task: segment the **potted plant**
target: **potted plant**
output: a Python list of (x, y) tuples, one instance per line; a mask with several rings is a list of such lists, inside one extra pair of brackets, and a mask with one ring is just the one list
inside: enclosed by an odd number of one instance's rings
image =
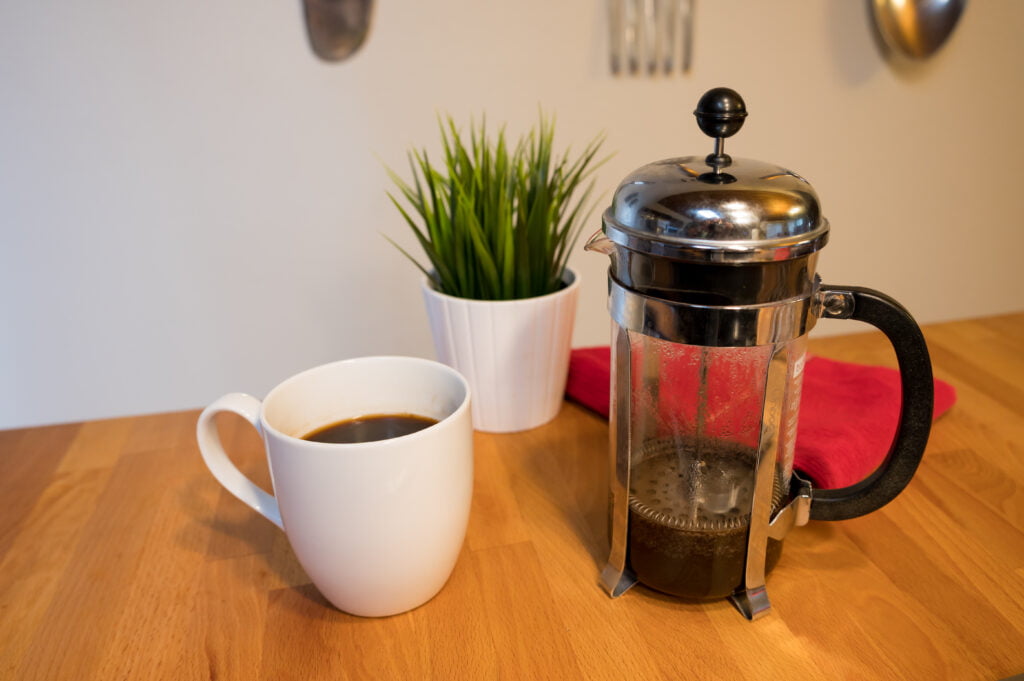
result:
[(554, 152), (554, 121), (541, 114), (538, 124), (512, 146), (502, 129), (492, 139), (484, 121), (471, 123), (467, 139), (450, 116), (439, 121), (443, 159), (435, 164), (424, 149), (410, 151), (411, 182), (388, 170), (401, 198), (389, 192), (390, 198), (412, 230), (429, 263), (422, 264), (402, 249), (424, 274), (423, 291), (438, 359), (464, 373), (472, 388), (474, 426), (481, 431), (510, 432), (534, 427), (555, 418), (563, 399), (579, 283), (579, 279), (565, 264), (591, 211), (592, 175), (601, 162), (596, 157), (604, 136), (595, 137), (579, 155)]

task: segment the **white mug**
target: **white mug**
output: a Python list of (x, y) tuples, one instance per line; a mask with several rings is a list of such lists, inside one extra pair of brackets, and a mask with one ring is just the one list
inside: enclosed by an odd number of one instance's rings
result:
[[(242, 393), (227, 394), (202, 411), (197, 427), (197, 439), (204, 461), (217, 480), (234, 495), (284, 530), (302, 567), (322, 594), (338, 609), (361, 616), (387, 616), (410, 610), (430, 600), (444, 586), (454, 567), (464, 539), (469, 516), (473, 479), (472, 429), (468, 383), (458, 372), (437, 362), (409, 357), (366, 357), (322, 365), (293, 376), (272, 389), (262, 402)], [(243, 475), (224, 453), (214, 420), (216, 413), (226, 411), (242, 415), (256, 428), (265, 444), (274, 493), (270, 495)], [(317, 429), (347, 419), (371, 414), (413, 414), (438, 420), (421, 431), (390, 439), (346, 444), (323, 443), (300, 439)]]

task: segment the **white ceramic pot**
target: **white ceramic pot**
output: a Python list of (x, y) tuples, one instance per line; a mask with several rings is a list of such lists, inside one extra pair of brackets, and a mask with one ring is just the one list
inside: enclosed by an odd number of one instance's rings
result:
[(472, 418), (475, 429), (490, 432), (512, 432), (533, 428), (552, 420), (558, 413), (563, 401), (579, 287), (579, 277), (567, 268), (562, 279), (567, 285), (555, 293), (526, 299), (491, 301), (458, 298), (437, 292), (428, 278), (424, 278), (422, 286), (438, 360), (456, 369), (468, 380), (473, 395)]

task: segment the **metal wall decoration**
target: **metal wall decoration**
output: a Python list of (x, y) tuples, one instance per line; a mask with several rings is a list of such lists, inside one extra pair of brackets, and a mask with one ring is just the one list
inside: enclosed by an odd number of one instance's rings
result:
[(886, 47), (892, 54), (917, 60), (928, 59), (946, 42), (956, 26), (968, 0), (872, 0), (873, 15), (880, 35)]
[(303, 0), (304, 12), (309, 40), (313, 53), (322, 60), (332, 62), (341, 61), (351, 56), (363, 45), (369, 32), (373, 7), (373, 0)]
[(616, 75), (663, 74), (667, 75), (676, 71), (685, 74), (690, 71), (692, 63), (693, 27), (696, 0), (609, 0), (609, 54), (611, 72)]

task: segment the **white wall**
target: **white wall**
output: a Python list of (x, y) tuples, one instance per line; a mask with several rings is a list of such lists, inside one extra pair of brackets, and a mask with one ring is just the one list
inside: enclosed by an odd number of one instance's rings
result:
[[(899, 298), (924, 322), (1020, 309), (1024, 286), (1021, 212), (1024, 3), (1014, 0), (972, 1), (955, 36), (935, 59), (909, 71), (886, 64), (872, 36), (866, 1), (726, 0), (698, 3), (694, 71), (684, 78), (613, 78), (607, 73), (602, 0), (487, 2), (478, 0), (380, 1), (369, 41), (352, 61), (322, 64), (308, 50), (298, 2), (263, 0), (154, 2), (41, 0), (0, 6), (0, 427), (198, 407), (233, 389), (260, 395), (291, 372), (331, 359), (374, 353), (433, 355), (414, 270), (380, 235), (413, 244), (386, 196), (384, 163), (401, 169), (411, 144), (436, 148), (435, 112), (449, 111), (462, 121), (482, 112), (518, 133), (534, 121), (538, 105), (558, 116), (560, 143), (580, 145), (603, 129), (616, 156), (598, 175), (605, 202), (621, 177), (648, 161), (710, 149), (690, 115), (702, 91), (719, 84), (738, 89), (752, 114), (728, 149), (733, 155), (774, 161), (804, 174), (817, 188), (834, 232), (819, 266), (827, 281), (875, 286)], [(578, 251), (571, 262), (584, 277), (575, 341), (579, 345), (606, 343), (604, 259)]]

